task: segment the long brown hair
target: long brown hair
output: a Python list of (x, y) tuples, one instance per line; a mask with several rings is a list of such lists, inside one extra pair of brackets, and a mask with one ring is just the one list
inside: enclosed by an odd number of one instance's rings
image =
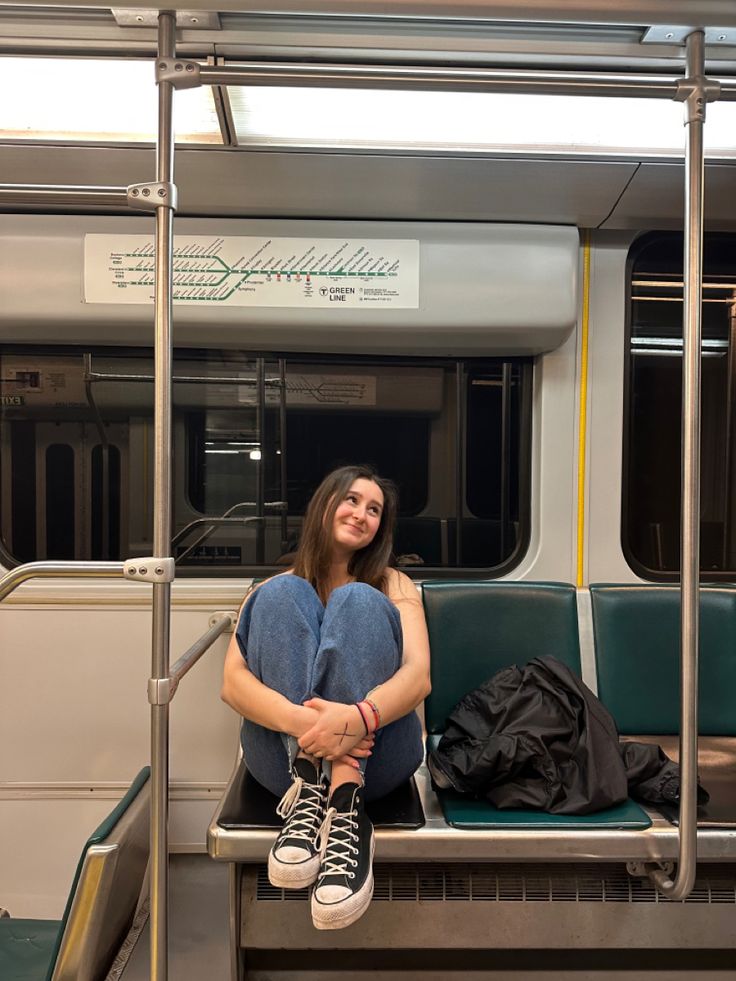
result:
[(375, 482), (383, 492), (384, 502), (379, 527), (372, 541), (351, 556), (347, 571), (357, 581), (366, 583), (384, 592), (387, 581), (386, 571), (392, 552), (394, 528), (397, 514), (398, 496), (395, 485), (389, 480), (380, 477), (370, 465), (352, 465), (338, 468), (327, 475), (317, 488), (308, 505), (292, 573), (310, 582), (322, 600), (326, 601), (333, 542), (332, 538), (335, 512), (356, 479), (366, 479)]

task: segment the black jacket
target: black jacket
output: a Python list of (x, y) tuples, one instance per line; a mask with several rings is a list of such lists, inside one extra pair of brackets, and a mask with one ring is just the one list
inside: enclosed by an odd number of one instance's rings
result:
[(651, 803), (676, 802), (679, 795), (679, 769), (657, 746), (638, 743), (619, 743), (617, 729), (609, 712), (579, 678), (554, 657), (539, 657), (522, 668), (514, 666), (503, 669), (477, 689), (464, 696), (451, 713), (442, 740), (427, 760), (435, 785), (486, 798), (498, 808), (537, 808), (560, 814), (588, 814), (622, 802), (630, 795)]

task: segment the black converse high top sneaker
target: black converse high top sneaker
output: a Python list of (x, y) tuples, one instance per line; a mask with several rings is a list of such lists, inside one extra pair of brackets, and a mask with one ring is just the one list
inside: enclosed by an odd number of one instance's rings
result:
[(318, 877), (312, 896), (311, 909), (314, 926), (318, 929), (339, 929), (348, 926), (358, 920), (370, 903), (373, 892), (373, 877), (372, 864), (374, 849), (374, 836), (372, 824), (365, 814), (362, 785), (347, 783), (336, 788), (332, 795), (320, 834), (320, 843), (322, 847), (322, 861)]
[(296, 758), (293, 767), (293, 783), (281, 800), (277, 808), (277, 813), (286, 820), (269, 854), (268, 863), (269, 881), (276, 887), (291, 889), (305, 888), (313, 883), (318, 875), (321, 857), (317, 842), (320, 829), (324, 819), (328, 789), (324, 777), (313, 763), (306, 759)]

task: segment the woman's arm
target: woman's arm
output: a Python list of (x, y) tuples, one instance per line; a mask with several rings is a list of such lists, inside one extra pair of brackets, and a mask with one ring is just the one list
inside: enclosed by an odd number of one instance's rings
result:
[[(239, 647), (236, 629), (229, 644), (225, 659), (223, 685), (220, 698), (243, 717), (266, 728), (298, 737), (310, 728), (316, 718), (314, 710), (293, 704), (284, 696), (261, 682), (249, 669)], [(250, 589), (240, 607), (239, 621), (245, 605), (257, 586)]]
[(257, 724), (269, 729), (298, 737), (308, 730), (316, 719), (317, 713), (311, 709), (293, 704), (283, 695), (267, 686), (253, 675), (241, 653), (236, 637), (233, 636), (226, 654), (221, 698), (240, 715)]
[[(400, 612), (403, 638), (403, 658), (399, 670), (387, 681), (366, 694), (378, 709), (382, 726), (401, 718), (417, 707), (429, 693), (431, 688), (429, 668), (430, 664), (428, 635), (421, 598), (415, 585), (406, 575), (394, 569), (389, 569), (388, 596)], [(300, 746), (308, 752), (323, 752), (327, 759), (333, 759), (338, 753), (337, 737), (344, 732), (345, 739), (354, 738), (363, 731), (360, 711), (354, 706), (313, 697), (304, 704), (319, 713), (319, 721), (299, 738)]]
[(417, 707), (427, 696), (431, 689), (429, 640), (422, 602), (418, 589), (409, 577), (396, 569), (389, 569), (388, 596), (400, 612), (403, 638), (403, 657), (401, 666), (394, 676), (365, 695), (374, 702), (380, 714), (382, 726), (401, 718)]
[[(240, 651), (237, 639), (233, 636), (226, 655), (224, 679), (221, 697), (232, 708), (247, 719), (272, 730), (292, 735), (298, 738), (311, 729), (320, 716), (316, 709), (293, 704), (284, 696), (262, 683), (249, 669)], [(354, 727), (359, 737), (357, 742), (348, 739), (330, 759), (339, 759), (356, 767), (359, 765), (356, 757), (370, 757), (374, 739), (372, 735), (364, 737), (362, 728)]]

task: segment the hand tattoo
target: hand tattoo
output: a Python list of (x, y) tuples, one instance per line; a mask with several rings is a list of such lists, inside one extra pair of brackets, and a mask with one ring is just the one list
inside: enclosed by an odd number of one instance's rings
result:
[(358, 734), (353, 734), (348, 732), (348, 725), (346, 722), (344, 730), (342, 733), (336, 732), (332, 734), (341, 736), (340, 743), (347, 737), (353, 738)]

